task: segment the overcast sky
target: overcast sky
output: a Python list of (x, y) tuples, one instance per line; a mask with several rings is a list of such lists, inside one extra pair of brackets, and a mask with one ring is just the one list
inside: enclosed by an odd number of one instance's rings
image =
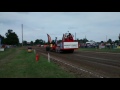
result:
[(22, 41), (22, 29), (21, 24), (23, 24), (23, 40), (25, 40), (29, 42), (31, 41), (35, 41), (37, 39), (42, 39), (46, 41), (47, 41), (47, 33), (51, 36), (52, 40), (54, 40), (56, 36), (58, 39), (62, 39), (63, 33), (65, 33), (68, 31), (75, 35), (76, 32), (76, 38), (82, 39), (86, 37), (89, 40), (93, 40), (97, 42), (100, 41), (106, 41), (106, 36), (107, 38), (107, 39), (118, 40), (118, 36), (120, 32), (120, 12), (0, 12), (0, 33), (3, 37), (9, 28), (10, 29), (11, 29), (17, 34), (20, 41), (21, 43)]

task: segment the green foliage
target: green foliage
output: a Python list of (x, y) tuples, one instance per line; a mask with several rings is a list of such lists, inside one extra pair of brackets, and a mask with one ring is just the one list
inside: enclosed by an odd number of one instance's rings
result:
[(34, 42), (32, 41), (30, 43), (32, 47), (34, 44)]
[(102, 40), (101, 43), (104, 43)]
[(76, 40), (80, 43), (85, 43), (89, 41), (85, 38), (79, 40), (79, 39)]
[(40, 44), (42, 45), (45, 44), (45, 41), (41, 39), (36, 39), (34, 43), (35, 45)]
[(25, 46), (27, 45), (27, 41), (24, 40), (23, 43), (24, 47)]
[(120, 40), (115, 40), (114, 44), (115, 43), (117, 43), (118, 45), (119, 41)]
[(19, 44), (19, 40), (17, 35), (14, 31), (13, 33), (13, 30), (9, 29), (7, 33), (6, 34), (5, 33), (6, 37), (5, 43), (9, 45), (18, 45)]
[(120, 49), (111, 49), (105, 48), (101, 49), (91, 48), (80, 48), (79, 51), (85, 51), (98, 52), (107, 52), (116, 53), (120, 53)]
[(112, 43), (112, 40), (110, 39), (106, 42), (108, 43)]
[(58, 43), (62, 42), (62, 40), (57, 40), (57, 44)]
[(120, 33), (118, 37), (119, 39), (120, 42)]
[(1, 41), (2, 39), (1, 44), (3, 44), (5, 43), (5, 38), (1, 35), (0, 34)]

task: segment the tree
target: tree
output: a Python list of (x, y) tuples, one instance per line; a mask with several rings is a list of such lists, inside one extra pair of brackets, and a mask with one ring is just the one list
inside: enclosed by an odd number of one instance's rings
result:
[(89, 42), (88, 41), (85, 37), (83, 40), (83, 43)]
[(34, 44), (32, 40), (30, 43), (33, 47), (33, 43)]
[(112, 40), (110, 39), (106, 42), (108, 43), (112, 43)]
[(36, 46), (36, 44), (40, 44), (43, 45), (45, 41), (44, 41), (41, 39), (36, 39), (34, 43)]
[(24, 47), (25, 46), (27, 45), (27, 41), (24, 40), (23, 43)]
[(36, 44), (34, 45), (39, 44), (39, 39), (36, 39), (34, 43)]
[(119, 43), (118, 43), (120, 46), (120, 33), (118, 37), (119, 39)]
[(42, 46), (43, 44), (43, 40), (41, 38), (39, 41)]
[(115, 40), (114, 44), (115, 42), (118, 46), (119, 44), (119, 40)]
[(101, 43), (104, 43), (102, 40)]
[(57, 40), (58, 43), (62, 42), (62, 40)]
[(120, 33), (118, 37), (119, 39), (120, 42)]
[(83, 40), (81, 39), (78, 41), (81, 43), (83, 43)]
[(46, 43), (43, 39), (43, 45), (46, 44)]
[(5, 39), (6, 43), (6, 44), (11, 45), (18, 45), (19, 44), (19, 40), (17, 35), (14, 31), (13, 33), (13, 30), (9, 29), (7, 33), (5, 34), (6, 36), (6, 41)]
[(5, 39), (1, 34), (0, 36), (1, 40), (1, 44), (5, 44)]

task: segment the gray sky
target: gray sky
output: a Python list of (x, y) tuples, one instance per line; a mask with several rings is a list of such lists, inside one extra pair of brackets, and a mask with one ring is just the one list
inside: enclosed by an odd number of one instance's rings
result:
[(23, 40), (31, 41), (35, 41), (37, 39), (42, 39), (46, 41), (47, 41), (47, 32), (51, 37), (53, 41), (56, 38), (54, 37), (58, 37), (58, 39), (62, 39), (63, 33), (65, 33), (68, 31), (75, 35), (76, 32), (76, 38), (82, 39), (86, 37), (89, 40), (93, 40), (97, 42), (100, 41), (106, 41), (106, 37), (107, 35), (107, 39), (118, 40), (118, 36), (120, 32), (120, 12), (0, 12), (0, 33), (3, 37), (4, 36), (8, 29), (12, 29), (18, 36), (21, 43), (22, 41), (22, 31), (21, 24), (23, 24)]

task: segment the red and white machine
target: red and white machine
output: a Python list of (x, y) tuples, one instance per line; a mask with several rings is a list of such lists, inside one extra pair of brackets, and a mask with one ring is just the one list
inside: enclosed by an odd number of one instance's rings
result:
[(57, 37), (55, 40), (55, 44), (52, 44), (50, 40), (51, 40), (51, 38), (48, 34), (48, 40), (50, 43), (49, 47), (51, 48), (49, 49), (50, 51), (61, 52), (68, 52), (73, 53), (75, 49), (78, 49), (78, 42), (74, 40), (73, 35), (70, 33), (65, 33), (64, 35), (63, 33), (62, 41), (61, 42), (57, 42)]

